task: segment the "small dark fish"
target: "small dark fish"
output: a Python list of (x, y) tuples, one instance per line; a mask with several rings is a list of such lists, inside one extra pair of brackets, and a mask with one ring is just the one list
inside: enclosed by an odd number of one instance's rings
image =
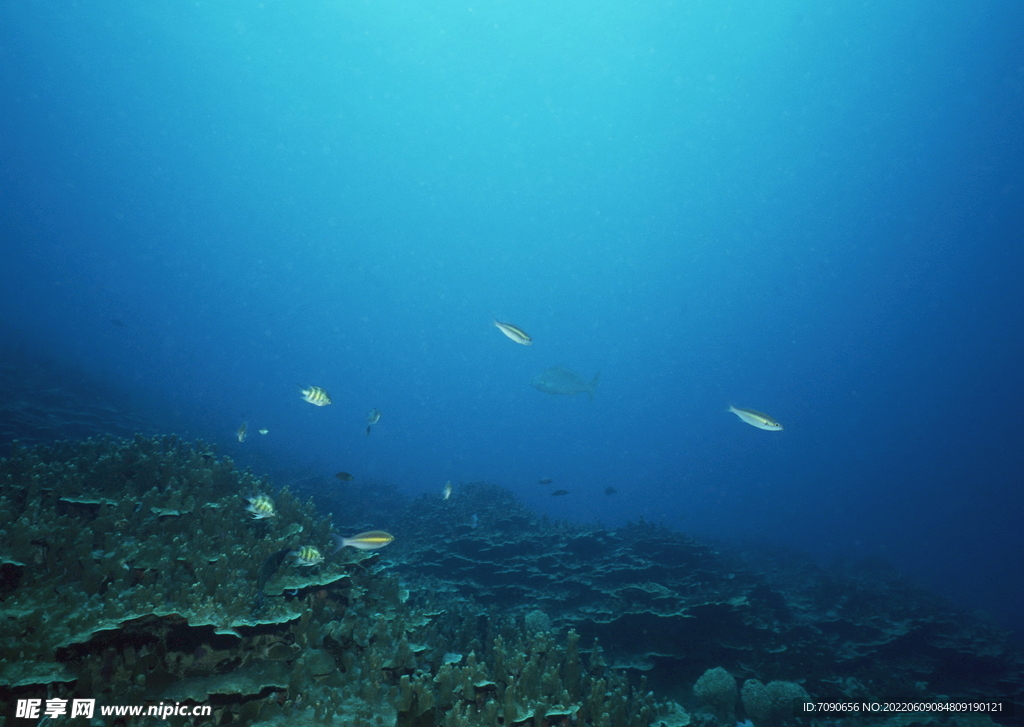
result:
[(538, 483), (543, 485), (547, 485), (552, 484), (553, 480), (549, 478), (543, 478), (538, 480)]
[(351, 481), (355, 479), (353, 475), (347, 472), (341, 471), (343, 472), (336, 472), (335, 477), (339, 480), (345, 482)]
[(288, 555), (292, 552), (291, 548), (285, 547), (285, 548), (272, 554), (265, 559), (259, 568), (257, 582), (257, 596), (253, 611), (258, 612), (262, 608), (264, 596), (264, 587)]
[(569, 494), (569, 490), (560, 489), (551, 493), (551, 496), (563, 496)]
[(109, 322), (113, 325), (120, 328), (125, 328), (126, 324), (121, 320), (116, 318), (112, 318)]
[(607, 496), (613, 495), (617, 493), (617, 490), (614, 488), (609, 486), (604, 490), (604, 494)]

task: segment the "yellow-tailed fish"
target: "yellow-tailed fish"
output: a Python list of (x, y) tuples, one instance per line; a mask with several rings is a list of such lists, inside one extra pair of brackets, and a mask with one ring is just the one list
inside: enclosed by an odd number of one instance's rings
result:
[(494, 325), (505, 335), (514, 342), (527, 346), (532, 345), (533, 339), (524, 331), (518, 327), (509, 323), (505, 323), (495, 320)]
[(443, 489), (443, 499), (448, 500), (452, 494), (453, 488), (451, 481), (447, 481)]
[(301, 396), (306, 401), (317, 406), (325, 406), (331, 404), (331, 400), (326, 390), (317, 386), (311, 386), (301, 390)]
[(244, 442), (247, 436), (248, 428), (247, 422), (243, 422), (239, 427), (236, 433), (239, 443)]
[(246, 498), (248, 503), (245, 510), (251, 513), (254, 519), (262, 519), (274, 517), (276, 513), (273, 502), (268, 496), (263, 495), (259, 495), (253, 498)]
[(296, 550), (290, 552), (288, 555), (294, 558), (294, 564), (301, 566), (312, 566), (322, 562), (324, 558), (319, 549), (313, 546), (308, 545), (300, 547)]
[(349, 546), (362, 550), (372, 550), (381, 548), (391, 543), (395, 539), (392, 535), (384, 531), (376, 530), (360, 533), (349, 538), (345, 538), (333, 533), (331, 535), (336, 547), (333, 552), (336, 553), (344, 547)]
[(783, 427), (779, 422), (766, 414), (751, 409), (737, 408), (730, 404), (727, 411), (736, 415), (740, 420), (757, 428), (768, 431), (781, 431)]

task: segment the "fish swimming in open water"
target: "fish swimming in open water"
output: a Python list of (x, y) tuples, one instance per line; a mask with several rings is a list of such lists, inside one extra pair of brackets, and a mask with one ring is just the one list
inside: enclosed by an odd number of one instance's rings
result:
[(237, 438), (240, 443), (245, 441), (247, 437), (248, 427), (247, 422), (243, 421), (236, 432)]
[(451, 481), (449, 479), (446, 483), (443, 489), (443, 499), (447, 500), (451, 497), (453, 489)]
[(342, 471), (335, 474), (335, 478), (339, 480), (345, 482), (352, 481), (356, 478), (353, 475), (347, 472)]
[(564, 489), (559, 489), (559, 490), (552, 491), (551, 496), (563, 496), (569, 494), (569, 491)]
[(350, 538), (345, 538), (332, 533), (331, 537), (336, 546), (333, 552), (336, 553), (344, 547), (349, 546), (354, 547), (360, 550), (373, 550), (381, 548), (389, 544), (394, 540), (394, 536), (384, 531), (377, 530), (360, 533)]
[(503, 334), (516, 343), (527, 346), (532, 345), (533, 339), (524, 331), (520, 328), (509, 323), (505, 323), (495, 320), (494, 324)]
[(734, 414), (744, 422), (762, 430), (773, 431), (780, 431), (784, 428), (780, 423), (766, 414), (751, 409), (737, 408), (730, 404), (727, 411)]
[(301, 396), (306, 401), (317, 406), (325, 406), (331, 404), (331, 399), (325, 389), (317, 386), (311, 386), (301, 390)]
[(538, 390), (548, 394), (573, 396), (584, 391), (592, 399), (597, 387), (600, 374), (599, 372), (588, 382), (584, 380), (576, 373), (562, 366), (555, 366), (546, 369), (531, 380), (531, 385)]
[(369, 411), (367, 418), (367, 425), (364, 433), (369, 436), (373, 425), (379, 422), (381, 417), (380, 409), (374, 408)]

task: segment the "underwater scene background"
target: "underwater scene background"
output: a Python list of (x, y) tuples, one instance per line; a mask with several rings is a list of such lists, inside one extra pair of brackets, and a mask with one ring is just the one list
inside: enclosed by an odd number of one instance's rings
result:
[[(14, 725), (17, 699), (97, 694), (110, 703), (214, 702), (217, 723), (462, 724), (876, 724), (899, 716), (806, 714), (790, 708), (801, 701), (1018, 699), (1022, 690), (1024, 398), (1020, 381), (1024, 206), (1024, 9), (1014, 2), (481, 2), (25, 2), (0, 4), (0, 491), (0, 603), (6, 622), (0, 665), (0, 719)], [(385, 529), (395, 540), (384, 548), (334, 550), (332, 538)], [(271, 497), (275, 515), (260, 518), (259, 496)], [(300, 547), (320, 550), (324, 561), (306, 563)], [(51, 600), (83, 604), (65, 615)], [(983, 718), (1020, 723), (1009, 711)]]

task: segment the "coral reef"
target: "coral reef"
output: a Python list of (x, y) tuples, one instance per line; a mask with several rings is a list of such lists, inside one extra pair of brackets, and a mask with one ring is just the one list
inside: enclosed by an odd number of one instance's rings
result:
[[(396, 549), (397, 567), (415, 592), (415, 583), (486, 604), (502, 604), (545, 613), (555, 629), (574, 629), (585, 642), (598, 638), (611, 664), (645, 675), (655, 692), (698, 708), (701, 697), (693, 698), (681, 685), (693, 685), (707, 670), (721, 667), (736, 679), (789, 685), (821, 701), (929, 699), (941, 694), (981, 700), (1005, 699), (1022, 691), (1024, 660), (999, 629), (958, 611), (940, 599), (888, 573), (829, 572), (805, 561), (767, 561), (756, 564), (724, 555), (677, 532), (643, 521), (615, 530), (550, 522), (527, 511), (505, 489), (477, 483), (461, 486), (449, 501), (429, 496), (412, 503), (399, 527), (406, 536)], [(719, 721), (731, 718), (728, 710), (714, 709)]]
[[(102, 439), (15, 450), (0, 463), (0, 508), (7, 516), (0, 531), (0, 725), (18, 698), (95, 698), (102, 704), (202, 703), (212, 706), (213, 716), (201, 724), (326, 723), (407, 727), (582, 723), (597, 727), (644, 727), (661, 711), (679, 716), (676, 706), (657, 704), (650, 693), (605, 664), (597, 645), (584, 655), (576, 632), (553, 633), (541, 613), (530, 622), (452, 596), (450, 592), (410, 594), (377, 553), (347, 548), (310, 568), (281, 562), (280, 555), (305, 544), (329, 553), (331, 522), (315, 518), (312, 506), (219, 458), (205, 446), (167, 437), (129, 439)], [(254, 519), (245, 504), (257, 495), (272, 496), (276, 516)], [(186, 718), (171, 716), (171, 724), (186, 724)]]
[(736, 679), (722, 667), (715, 667), (704, 672), (694, 685), (693, 690), (694, 696), (699, 703), (710, 706), (720, 721), (724, 723), (735, 721), (736, 704), (739, 694)]
[[(644, 522), (612, 531), (550, 522), (525, 511), (506, 490), (486, 485), (462, 486), (451, 500), (422, 497), (382, 522), (370, 510), (347, 514), (393, 530), (397, 540), (384, 551), (343, 550), (309, 566), (288, 555), (305, 545), (330, 553), (332, 522), (316, 516), (312, 503), (236, 467), (201, 443), (137, 436), (129, 440), (99, 439), (14, 450), (0, 465), (0, 673), (0, 727), (4, 727), (17, 699), (92, 698), (110, 705), (206, 704), (213, 709), (209, 718), (168, 717), (171, 725), (338, 724), (355, 727), (553, 727), (716, 727), (747, 718), (757, 727), (774, 727), (811, 721), (793, 706), (803, 701), (1000, 698), (1020, 692), (1023, 663), (994, 630), (901, 583), (873, 573), (827, 574), (815, 568), (763, 564), (757, 570), (682, 535)], [(944, 726), (992, 724), (987, 716), (941, 715)], [(844, 723), (867, 726), (881, 721), (844, 715)], [(935, 715), (917, 714), (912, 722), (940, 724)]]

